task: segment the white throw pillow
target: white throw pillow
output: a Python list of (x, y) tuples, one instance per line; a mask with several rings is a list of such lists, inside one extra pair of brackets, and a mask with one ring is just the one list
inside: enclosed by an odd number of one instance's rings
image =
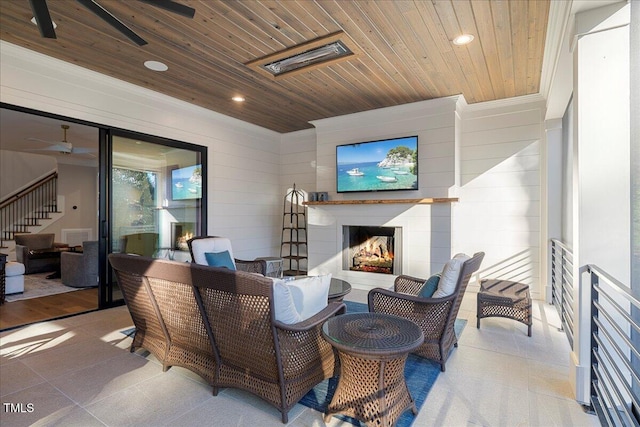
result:
[(445, 266), (438, 284), (438, 288), (433, 295), (432, 298), (440, 298), (448, 296), (454, 293), (456, 284), (462, 269), (464, 262), (470, 259), (470, 256), (463, 253), (459, 253), (454, 256)]
[(298, 323), (303, 320), (298, 312), (294, 303), (293, 297), (290, 289), (283, 280), (277, 279), (273, 279), (274, 306), (275, 314), (274, 312), (275, 319), (283, 323), (290, 324)]
[(290, 281), (285, 282), (289, 288), (292, 295), (295, 306), (302, 320), (306, 320), (325, 308), (328, 304), (328, 296), (331, 279), (331, 274), (320, 276), (310, 276)]

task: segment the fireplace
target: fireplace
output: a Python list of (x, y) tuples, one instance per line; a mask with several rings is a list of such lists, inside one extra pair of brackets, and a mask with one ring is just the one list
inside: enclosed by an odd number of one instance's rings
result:
[(188, 222), (174, 222), (170, 225), (173, 227), (171, 229), (172, 249), (176, 250), (189, 251), (187, 241), (195, 236), (196, 223)]
[(344, 225), (343, 230), (343, 270), (396, 275), (401, 274), (402, 227), (372, 226), (358, 226)]

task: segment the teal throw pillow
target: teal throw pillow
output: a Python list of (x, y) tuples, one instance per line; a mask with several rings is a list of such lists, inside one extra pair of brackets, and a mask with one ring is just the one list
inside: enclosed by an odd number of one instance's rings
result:
[(204, 254), (207, 262), (209, 266), (218, 267), (222, 267), (227, 268), (231, 270), (236, 270), (235, 266), (228, 251), (225, 251), (216, 253), (208, 252)]
[(440, 273), (430, 276), (423, 286), (418, 294), (418, 296), (427, 298), (431, 298), (435, 292), (437, 290), (441, 275)]

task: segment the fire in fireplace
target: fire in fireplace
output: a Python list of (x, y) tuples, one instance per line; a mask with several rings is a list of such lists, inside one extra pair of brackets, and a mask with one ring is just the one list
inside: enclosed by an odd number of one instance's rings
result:
[(400, 274), (398, 271), (401, 265), (398, 261), (398, 252), (401, 247), (399, 243), (401, 232), (401, 227), (357, 226), (344, 226), (343, 235), (344, 248), (343, 253), (343, 268), (347, 270), (387, 274)]
[(171, 224), (172, 226), (172, 249), (184, 251), (189, 251), (187, 241), (195, 236), (195, 230), (196, 224), (191, 222), (185, 223), (177, 223), (175, 222)]

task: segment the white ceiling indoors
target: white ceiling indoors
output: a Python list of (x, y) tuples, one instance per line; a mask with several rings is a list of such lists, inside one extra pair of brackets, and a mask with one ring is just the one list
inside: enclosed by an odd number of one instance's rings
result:
[[(99, 135), (98, 128), (82, 125), (70, 122), (16, 111), (3, 108), (0, 112), (0, 150), (25, 152), (30, 154), (55, 156), (58, 163), (88, 165), (97, 166)], [(71, 143), (74, 148), (84, 148), (93, 150), (93, 154), (66, 154), (55, 151), (48, 151), (63, 140), (63, 131), (60, 125), (68, 125), (67, 136), (67, 142)], [(33, 141), (37, 139), (43, 141)]]

